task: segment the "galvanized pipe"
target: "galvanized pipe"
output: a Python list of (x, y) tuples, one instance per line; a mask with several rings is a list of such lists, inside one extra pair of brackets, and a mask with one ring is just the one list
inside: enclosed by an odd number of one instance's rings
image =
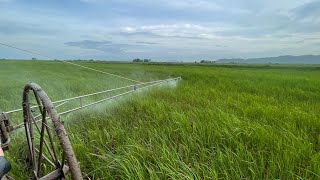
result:
[[(59, 115), (63, 115), (79, 110), (83, 109), (87, 107), (95, 105), (103, 102), (117, 98), (128, 94), (134, 93), (140, 90), (154, 86), (168, 82), (164, 80), (163, 80), (157, 83), (151, 84), (147, 86), (141, 87), (143, 88), (138, 88), (128, 91), (127, 91), (123, 93), (112, 96), (98, 101), (93, 102), (89, 104), (84, 105), (76, 108), (65, 111), (61, 113), (59, 113)], [(18, 129), (23, 127), (24, 124), (20, 124), (14, 127), (13, 128), (12, 132)], [(174, 78), (176, 79), (170, 79), (171, 81), (174, 80), (179, 80), (179, 78)], [(40, 120), (39, 120), (35, 123), (40, 122)]]
[[(177, 78), (172, 78), (161, 80), (153, 81), (142, 83), (140, 83), (132, 85), (116, 88), (107, 90), (94, 93), (84, 95), (80, 96), (78, 96), (66, 99), (60, 100), (51, 103), (54, 103), (52, 104), (60, 103), (64, 103), (64, 102), (73, 100), (86, 97), (97, 95), (101, 94), (115, 91), (128, 88), (133, 88), (138, 86), (150, 84), (154, 83), (163, 82), (174, 81), (182, 79), (179, 77)], [(17, 110), (13, 110), (5, 112), (3, 113), (8, 114), (19, 112), (20, 112), (24, 109), (15, 109)], [(29, 108), (34, 108), (39, 106), (33, 106)]]

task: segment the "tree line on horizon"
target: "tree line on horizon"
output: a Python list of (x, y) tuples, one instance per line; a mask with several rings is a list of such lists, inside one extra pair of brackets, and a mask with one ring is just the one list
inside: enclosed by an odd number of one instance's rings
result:
[(133, 59), (132, 62), (151, 62), (151, 59), (143, 59), (135, 58), (137, 59)]

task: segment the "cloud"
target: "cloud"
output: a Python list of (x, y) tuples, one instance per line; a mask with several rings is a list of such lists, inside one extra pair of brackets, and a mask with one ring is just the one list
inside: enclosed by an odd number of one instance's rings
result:
[(122, 53), (126, 51), (132, 45), (125, 44), (121, 44), (113, 43), (110, 41), (100, 41), (86, 40), (82, 40), (84, 41), (79, 41), (67, 42), (63, 43), (69, 46), (79, 47), (85, 49), (92, 49), (102, 51), (108, 53)]
[(138, 41), (137, 41), (134, 43), (140, 44), (153, 45), (157, 44), (159, 43), (152, 42)]
[(112, 42), (110, 41), (96, 41), (88, 40), (85, 40), (81, 41), (71, 42), (67, 42), (64, 44), (71, 46), (79, 47), (89, 49), (96, 49), (100, 48), (104, 46), (108, 46), (112, 44)]
[(214, 2), (213, 1), (201, 0), (173, 0), (175, 1), (167, 0), (163, 0), (161, 1), (168, 4), (166, 5), (173, 7), (181, 9), (185, 9), (200, 10), (201, 8), (202, 12), (204, 10), (222, 10), (223, 8)]
[(174, 38), (198, 39), (213, 39), (216, 37), (214, 33), (216, 30), (217, 32), (219, 28), (213, 29), (204, 27), (200, 25), (192, 24), (162, 24), (158, 25), (150, 25), (146, 26), (134, 27), (129, 26), (121, 28), (121, 32), (124, 34), (130, 35), (134, 35), (141, 34), (161, 37)]
[(0, 3), (6, 3), (13, 2), (13, 0), (0, 0)]
[(42, 27), (35, 24), (30, 24), (22, 22), (20, 23), (15, 23), (8, 21), (1, 21), (0, 26), (0, 34), (10, 35), (14, 35), (23, 34), (23, 35), (28, 34), (34, 34), (43, 35), (54, 34), (58, 33), (56, 29), (51, 29), (46, 27)]
[(80, 2), (91, 4), (92, 3), (102, 3), (105, 1), (101, 0), (80, 0)]
[[(160, 6), (173, 9), (191, 9), (195, 10), (198, 9), (205, 10), (203, 9), (210, 10), (221, 10), (221, 8), (219, 5), (212, 1), (204, 0), (173, 0), (175, 1), (169, 0), (158, 0), (157, 2)], [(102, 0), (80, 0), (80, 2), (82, 2), (90, 4), (97, 4), (101, 5), (102, 4), (106, 5), (110, 4), (129, 5), (144, 5), (145, 7), (154, 6), (154, 2), (152, 2), (148, 0), (137, 0), (133, 1), (129, 0), (110, 0), (106, 1)]]
[(291, 12), (292, 12), (294, 17), (298, 19), (304, 19), (312, 17), (310, 18), (319, 18), (320, 14), (320, 1), (318, 0), (316, 0), (302, 5), (298, 7), (293, 9)]

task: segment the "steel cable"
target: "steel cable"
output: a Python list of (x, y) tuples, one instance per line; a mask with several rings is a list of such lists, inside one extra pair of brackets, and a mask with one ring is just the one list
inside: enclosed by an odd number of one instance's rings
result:
[(36, 55), (48, 58), (51, 60), (55, 60), (66, 63), (72, 65), (80, 67), (86, 69), (101, 73), (116, 77), (120, 78), (134, 82), (138, 82), (140, 83), (141, 81), (136, 80), (122, 76), (111, 73), (110, 73), (96, 69), (81, 65), (67, 61), (63, 60), (59, 60), (46, 55), (41, 54), (36, 52), (24, 49), (7, 44), (3, 43), (0, 42), (0, 45), (4, 46), (18, 50), (22, 51)]

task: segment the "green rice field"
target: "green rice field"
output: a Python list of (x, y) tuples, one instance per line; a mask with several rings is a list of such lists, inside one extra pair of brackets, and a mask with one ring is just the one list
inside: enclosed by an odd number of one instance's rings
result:
[[(242, 65), (230, 64), (156, 63), (130, 63), (84, 62), (77, 61), (76, 63), (107, 72), (146, 82), (155, 80), (178, 77), (183, 79), (173, 85), (164, 85), (100, 104), (62, 117), (84, 176), (93, 179), (320, 179), (320, 65)], [(56, 61), (32, 61), (0, 60), (0, 112), (21, 108), (23, 87), (30, 82), (38, 83), (47, 93), (53, 101), (132, 84), (132, 82)], [(25, 162), (26, 139), (23, 130), (11, 134), (10, 150), (6, 154), (12, 165), (10, 175), (16, 179), (24, 179), (30, 175)], [(23, 123), (22, 116), (17, 116), (14, 123)]]

